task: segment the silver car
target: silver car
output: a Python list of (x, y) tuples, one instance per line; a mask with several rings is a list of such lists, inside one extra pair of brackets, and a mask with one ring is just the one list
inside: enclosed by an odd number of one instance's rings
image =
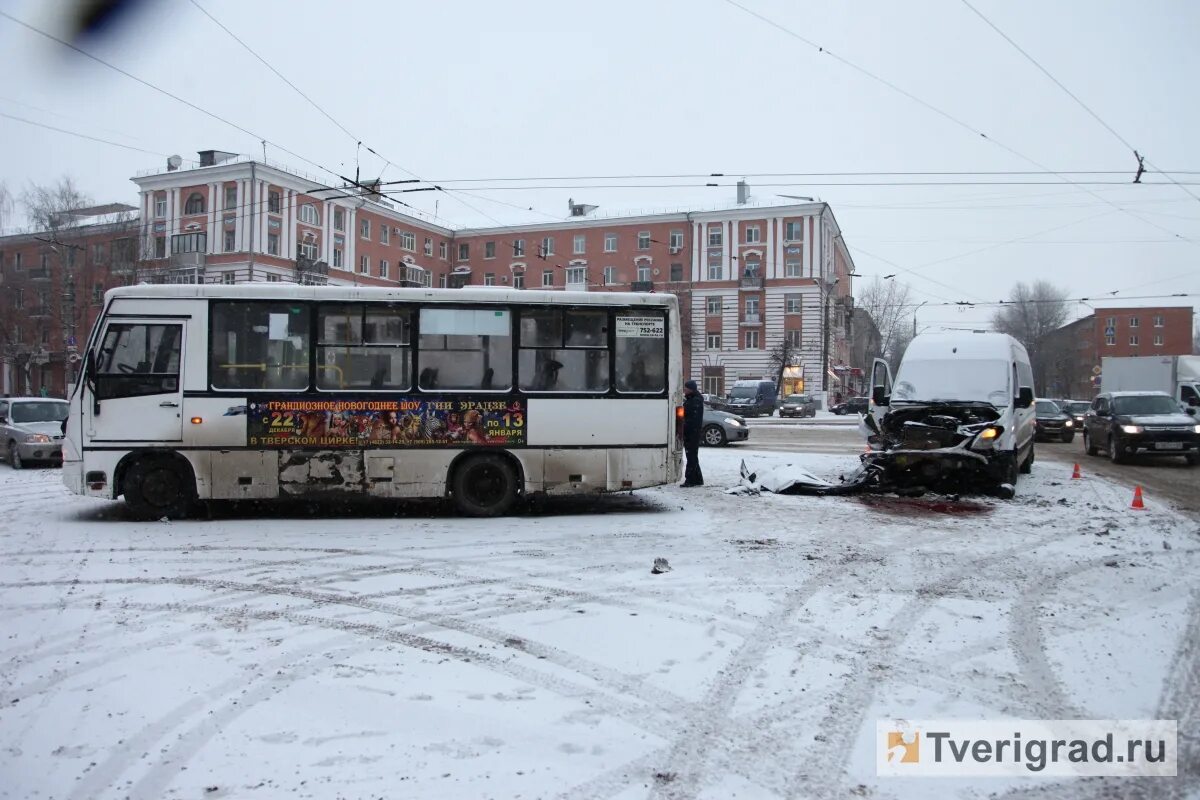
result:
[(746, 422), (743, 418), (730, 413), (713, 409), (706, 406), (704, 409), (702, 435), (702, 443), (709, 446), (722, 446), (734, 441), (745, 441), (749, 436), (749, 431)]
[(64, 400), (36, 397), (0, 399), (0, 443), (3, 455), (13, 469), (20, 469), (32, 462), (52, 462), (62, 465), (62, 423), (68, 415), (68, 403)]

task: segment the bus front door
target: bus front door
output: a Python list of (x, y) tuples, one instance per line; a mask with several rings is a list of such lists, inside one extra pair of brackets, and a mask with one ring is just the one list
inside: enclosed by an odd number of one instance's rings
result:
[(183, 399), (181, 372), (181, 354), (183, 350), (184, 326), (179, 320), (129, 319), (112, 319), (107, 322), (93, 360), (93, 373), (90, 380), (91, 400), (84, 403), (83, 416), (87, 438), (96, 443), (113, 442), (180, 442), (182, 438), (182, 415)]

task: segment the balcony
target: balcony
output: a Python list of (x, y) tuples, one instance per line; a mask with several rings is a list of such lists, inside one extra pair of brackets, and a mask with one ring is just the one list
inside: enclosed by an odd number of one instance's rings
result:
[(303, 255), (298, 255), (296, 261), (296, 270), (299, 277), (310, 275), (328, 276), (329, 271), (329, 267), (328, 263), (320, 260), (313, 259)]
[(739, 281), (739, 288), (747, 290), (761, 290), (764, 286), (764, 277), (761, 275), (747, 275), (743, 274)]
[(654, 281), (633, 281), (631, 284), (631, 291), (636, 292), (650, 292), (654, 291)]
[(171, 254), (168, 263), (168, 269), (204, 269), (206, 262), (206, 257), (204, 252), (181, 252)]
[(762, 320), (761, 313), (757, 312), (744, 312), (740, 321), (740, 324), (744, 326), (756, 326), (762, 324)]

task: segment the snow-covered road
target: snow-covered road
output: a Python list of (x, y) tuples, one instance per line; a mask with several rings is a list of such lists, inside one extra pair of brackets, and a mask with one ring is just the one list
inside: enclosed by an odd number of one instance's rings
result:
[[(496, 521), (458, 519), (432, 507), (219, 506), (208, 519), (167, 523), (128, 522), (119, 504), (69, 497), (54, 470), (0, 471), (0, 612), (0, 796), (16, 798), (388, 797), (393, 798), (712, 798), (975, 797), (1012, 793), (1041, 797), (1184, 796), (1200, 786), (1200, 523), (1163, 507), (1131, 512), (1126, 490), (1096, 479), (1069, 481), (1059, 465), (1037, 464), (1014, 500), (954, 504), (878, 499), (728, 496), (741, 457), (757, 469), (792, 462), (826, 475), (853, 466), (854, 457), (708, 450), (701, 453), (709, 486), (549, 504), (524, 516)], [(892, 717), (1179, 719), (1182, 778), (1127, 781), (876, 778), (874, 720)], [(668, 558), (672, 571), (650, 575), (655, 557)]]

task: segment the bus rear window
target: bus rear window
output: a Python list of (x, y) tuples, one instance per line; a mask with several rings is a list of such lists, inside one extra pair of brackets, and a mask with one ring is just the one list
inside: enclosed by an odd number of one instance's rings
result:
[(231, 390), (303, 390), (309, 387), (310, 312), (307, 305), (272, 302), (213, 302), (212, 309), (211, 342), (209, 373), (212, 388)]
[(666, 357), (665, 315), (659, 312), (619, 312), (615, 318), (615, 370), (617, 391), (624, 393), (656, 393), (666, 389), (665, 365)]

